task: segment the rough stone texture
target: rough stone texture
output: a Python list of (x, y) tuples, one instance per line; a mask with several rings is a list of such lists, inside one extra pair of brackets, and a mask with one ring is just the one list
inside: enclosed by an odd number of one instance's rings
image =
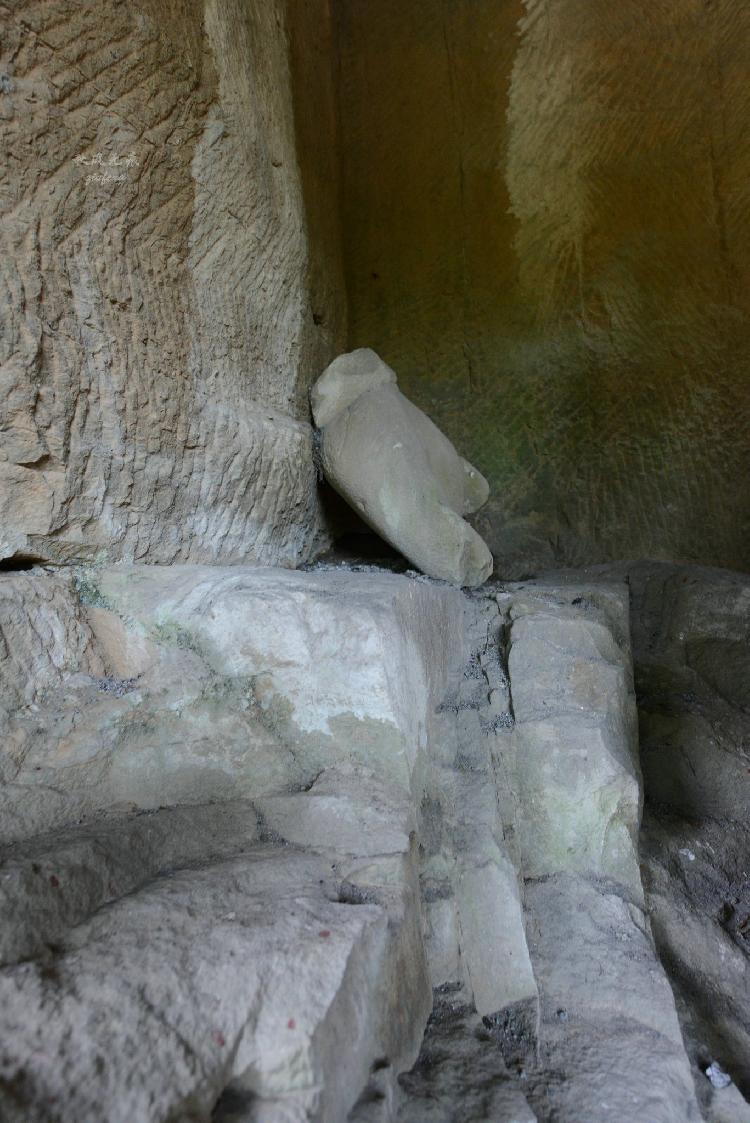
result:
[[(2, 577), (5, 698), (18, 745), (16, 784), (5, 784), (7, 837), (30, 833), (39, 822), (90, 817), (88, 823), (7, 844), (0, 853), (0, 899), (2, 903), (0, 1114), (11, 1123), (61, 1123), (66, 1120), (240, 1119), (260, 1123), (343, 1122), (395, 1097), (396, 1076), (415, 1061), (432, 1000), (422, 932), (414, 811), (432, 734), (432, 721), (454, 661), (464, 656), (463, 601), (460, 592), (419, 579), (326, 570), (301, 575), (258, 567), (107, 567), (64, 574), (38, 571)], [(134, 805), (193, 804), (123, 817), (117, 778), (129, 773)], [(37, 768), (57, 773), (39, 784), (57, 803), (33, 798)], [(129, 735), (111, 735), (130, 707)], [(259, 686), (252, 705), (246, 697), (247, 681)]]
[[(750, 1093), (747, 1058), (750, 1047), (747, 922), (750, 915), (750, 840), (746, 810), (750, 806), (747, 680), (750, 589), (747, 577), (726, 571), (643, 561), (555, 575), (551, 580), (570, 583), (627, 580), (631, 595), (631, 626), (645, 796), (641, 857), (646, 897), (657, 948), (671, 980), (704, 1118), (714, 1123), (747, 1123), (750, 1107), (741, 1095)], [(714, 1090), (704, 1072), (715, 1061), (735, 1081), (728, 1088)]]
[[(628, 570), (634, 603), (634, 640), (646, 806), (642, 844), (646, 886), (657, 944), (674, 983), (691, 1056), (701, 1075), (712, 1061), (717, 1061), (746, 1096), (750, 1095), (750, 838), (747, 821), (750, 804), (750, 700), (748, 693), (750, 637), (750, 580), (736, 574), (704, 569), (642, 564)], [(750, 1120), (750, 1105), (731, 1101), (732, 1091), (715, 1091), (703, 1074), (696, 1079), (708, 1119)]]
[(315, 424), (321, 429), (320, 462), (328, 482), (347, 500), (365, 522), (427, 575), (471, 588), (483, 583), (492, 572), (492, 557), (487, 546), (462, 517), (476, 511), (487, 501), (488, 485), (479, 472), (463, 458), (429, 419), (400, 393), (395, 373), (370, 349), (363, 348), (338, 357), (319, 378), (312, 390), (311, 401)]
[[(696, 1076), (696, 1088), (707, 1120), (724, 1119), (745, 1123), (750, 1119), (750, 1105), (741, 1096), (750, 1094), (750, 953), (748, 947), (748, 917), (750, 913), (750, 837), (745, 824), (687, 820), (647, 808), (642, 839), (645, 884), (655, 939), (675, 992), (685, 1038)], [(715, 1091), (704, 1074), (708, 1066), (717, 1061), (733, 1080), (730, 1089)]]
[[(511, 754), (507, 767), (518, 791), (514, 814), (521, 871), (525, 880), (525, 903), (530, 956), (540, 995), (539, 1060), (527, 1096), (539, 1116), (559, 1121), (643, 1119), (675, 1123), (701, 1119), (670, 985), (657, 957), (643, 905), (637, 846), (640, 817), (640, 777), (637, 761), (637, 732), (631, 664), (627, 590), (622, 584), (557, 586), (541, 582), (528, 587), (509, 587), (497, 600), (507, 614), (509, 697), (516, 728), (506, 737)], [(654, 1080), (634, 1080), (634, 1072), (656, 1071)]]
[(526, 877), (541, 878), (573, 871), (596, 877), (612, 878), (640, 894), (637, 848), (641, 793), (637, 757), (637, 725), (627, 624), (628, 602), (626, 587), (594, 593), (584, 587), (567, 589), (563, 599), (553, 586), (547, 593), (543, 584), (511, 596), (509, 669), (512, 706), (515, 722), (514, 768), (520, 808), (519, 827), (520, 861)]
[(1, 853), (0, 899), (4, 924), (0, 936), (0, 964), (5, 965), (29, 959), (56, 945), (65, 932), (109, 902), (134, 891), (165, 869), (214, 860), (237, 852), (260, 838), (259, 815), (254, 806), (235, 801), (224, 803), (219, 814), (214, 806), (172, 808), (41, 836), (5, 847)]
[(496, 713), (489, 706), (488, 695), (502, 673), (499, 660), (499, 614), (495, 603), (478, 600), (467, 605), (466, 620), (470, 653), (469, 661), (457, 667), (450, 682), (435, 731), (423, 799), (419, 809), (419, 834), (423, 845), (422, 879), (426, 918), (426, 944), (434, 988), (462, 986), (475, 1011), (483, 1017), (525, 1003), (535, 1010), (538, 996), (526, 942), (518, 871), (509, 857), (497, 791), (504, 778), (497, 776), (491, 752)]
[(5, 158), (0, 176), (2, 347), (0, 351), (0, 556), (90, 560), (302, 562), (325, 538), (313, 464), (306, 390), (341, 344), (344, 315), (332, 170), (336, 163), (327, 4), (248, 0), (134, 0), (130, 3), (13, 0), (4, 6), (0, 104)]
[(426, 943), (437, 1003), (417, 1066), (400, 1081), (406, 1097), (400, 1118), (450, 1123), (464, 1119), (531, 1119), (569, 1123), (649, 1119), (649, 1123), (698, 1123), (701, 1117), (670, 984), (657, 956), (646, 913), (637, 860), (640, 793), (626, 585), (615, 579), (605, 584), (546, 582), (487, 588), (472, 598), (470, 658), (440, 709), (455, 732), (440, 731), (420, 812), (419, 833), (424, 851), (421, 873), (427, 918)]
[(254, 1106), (249, 1118), (264, 1120), (315, 1118), (343, 1121), (387, 1040), (387, 1026), (378, 1023), (379, 991), (396, 983), (383, 976), (387, 955), (387, 913), (379, 906), (338, 904), (326, 862), (291, 849), (261, 847), (206, 868), (184, 870), (154, 879), (135, 896), (125, 896), (69, 931), (48, 961), (29, 962), (1, 970), (3, 1054), (0, 1093), (5, 1120), (105, 1119), (115, 1121), (206, 1118), (223, 1088), (231, 1082)]
[[(468, 595), (423, 578), (319, 566), (306, 574), (246, 567), (120, 567), (8, 574), (0, 579), (5, 721), (4, 843), (0, 852), (0, 905), (6, 922), (0, 938), (0, 1114), (12, 1123), (191, 1119), (230, 1123), (533, 1122), (744, 1123), (747, 1044), (747, 826), (739, 822), (727, 848), (730, 802), (700, 825), (654, 804), (643, 835), (648, 913), (635, 855), (640, 806), (625, 576), (631, 581), (643, 716), (693, 690), (718, 730), (734, 735), (741, 705), (745, 586), (737, 577), (651, 566), (498, 586)], [(716, 1060), (737, 1082), (714, 1092), (703, 1072)], [(27, 839), (42, 823), (88, 820)], [(726, 643), (725, 659), (707, 661), (704, 653)]]
[(495, 1036), (470, 1007), (452, 998), (450, 992), (436, 992), (436, 999), (418, 1064), (401, 1081), (406, 1095), (397, 1117), (399, 1123), (484, 1123), (489, 1120), (505, 1123), (536, 1123), (537, 1117), (529, 1106), (505, 1064)]
[(530, 1090), (530, 1100), (540, 1117), (570, 1123), (588, 1119), (611, 1123), (626, 1119), (663, 1123), (697, 1123), (701, 1119), (670, 985), (656, 954), (646, 914), (622, 895), (622, 887), (564, 874), (559, 878), (527, 884), (526, 891), (531, 956), (543, 1001), (541, 1013), (539, 1079)]
[(0, 674), (0, 718), (3, 730), (1, 839), (11, 840), (106, 810), (148, 809), (168, 804), (269, 795), (310, 785), (322, 769), (334, 763), (359, 762), (408, 793), (415, 762), (427, 746), (432, 711), (442, 695), (450, 661), (462, 652), (462, 597), (457, 590), (395, 576), (326, 571), (302, 574), (253, 567), (143, 566), (80, 571), (76, 574), (0, 574), (0, 632), (6, 653)]
[(350, 346), (373, 346), (399, 374), (402, 388), (488, 478), (493, 497), (475, 525), (497, 555), (497, 573), (521, 576), (540, 567), (637, 556), (676, 558), (748, 568), (750, 492), (737, 484), (747, 477), (750, 226), (750, 136), (747, 130), (750, 9), (742, 0), (660, 3), (557, 0), (339, 0), (338, 15), (345, 263), (350, 301)]

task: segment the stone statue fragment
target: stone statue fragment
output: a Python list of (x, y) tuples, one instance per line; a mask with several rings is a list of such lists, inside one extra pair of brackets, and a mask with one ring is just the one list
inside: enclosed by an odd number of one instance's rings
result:
[(482, 539), (463, 517), (478, 510), (488, 499), (489, 487), (483, 476), (457, 453), (453, 445), (431, 420), (399, 391), (396, 375), (373, 350), (363, 348), (341, 355), (330, 364), (313, 387), (311, 398), (314, 420), (321, 433), (321, 458), (324, 475), (367, 524), (425, 574), (463, 586), (478, 587), (490, 576), (493, 566), (492, 555)]

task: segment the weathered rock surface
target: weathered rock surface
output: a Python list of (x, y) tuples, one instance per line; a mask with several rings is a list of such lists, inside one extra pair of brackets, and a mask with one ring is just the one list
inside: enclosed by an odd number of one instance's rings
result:
[[(750, 1097), (750, 833), (747, 822), (750, 805), (750, 580), (739, 574), (698, 568), (643, 564), (629, 569), (634, 606), (634, 653), (639, 697), (641, 750), (647, 804), (642, 842), (645, 882), (656, 942), (674, 984), (690, 1054), (698, 1073), (697, 1086), (708, 1119), (747, 1122), (750, 1110), (735, 1087)], [(735, 1081), (729, 1089), (713, 1089), (704, 1071), (714, 1061)]]
[(134, 895), (123, 897), (64, 934), (52, 957), (0, 970), (2, 1057), (0, 1092), (4, 1119), (159, 1120), (170, 1118), (207, 1118), (222, 1090), (230, 1083), (248, 1097), (254, 1119), (314, 1118), (343, 1120), (382, 1051), (395, 1055), (387, 1024), (377, 1019), (383, 996), (398, 980), (384, 976), (388, 955), (387, 913), (375, 904), (340, 904), (328, 862), (289, 848), (255, 846), (241, 856), (197, 869), (166, 872)]
[[(40, 4), (11, 0), (2, 11), (2, 132), (0, 282), (0, 558), (22, 555), (55, 560), (244, 561), (296, 564), (309, 558), (326, 535), (315, 480), (307, 398), (310, 382), (341, 346), (345, 316), (333, 193), (335, 150), (330, 69), (325, 65), (328, 10), (324, 3), (285, 3), (281, 0), (203, 0)], [(301, 60), (298, 39), (322, 61), (314, 68)]]
[(234, 801), (222, 804), (220, 813), (214, 805), (185, 808), (175, 807), (48, 834), (2, 848), (2, 878), (0, 882), (0, 910), (4, 921), (0, 935), (0, 964), (4, 965), (30, 959), (56, 944), (67, 931), (111, 901), (135, 891), (165, 869), (211, 861), (235, 854), (260, 839), (261, 829), (258, 811), (250, 804)]
[(657, 956), (646, 913), (622, 894), (622, 887), (567, 874), (551, 880), (530, 882), (525, 889), (532, 961), (543, 1002), (541, 1012), (539, 1078), (529, 1096), (541, 1117), (572, 1123), (587, 1119), (609, 1121), (628, 1119), (670, 1123), (697, 1123), (701, 1119), (670, 984)]
[(426, 574), (464, 586), (480, 586), (492, 572), (492, 555), (480, 537), (462, 517), (478, 510), (488, 500), (488, 485), (479, 472), (459, 456), (450, 442), (425, 415), (399, 392), (395, 373), (371, 350), (365, 348), (337, 357), (316, 382), (311, 397), (314, 421), (322, 431), (320, 459), (326, 478), (368, 524)]
[[(420, 834), (425, 848), (422, 875), (427, 917), (427, 953), (439, 1000), (416, 1068), (401, 1081), (406, 1094), (402, 1119), (534, 1119), (572, 1122), (628, 1119), (684, 1123), (701, 1119), (670, 984), (656, 953), (646, 913), (637, 862), (640, 792), (626, 587), (621, 584), (567, 586), (538, 582), (486, 591), (474, 601), (471, 656), (459, 684), (441, 708), (454, 724), (453, 740), (443, 731), (432, 759), (435, 770), (421, 810)], [(473, 879), (471, 892), (461, 893), (467, 868)]]
[(496, 1034), (477, 1015), (470, 1005), (457, 1001), (446, 988), (436, 992), (435, 1002), (418, 1064), (401, 1081), (405, 1098), (398, 1115), (398, 1123), (480, 1123), (490, 1120), (506, 1123), (536, 1123), (537, 1117), (528, 1104), (515, 1076), (505, 1064)]
[[(730, 571), (641, 561), (585, 570), (588, 582), (626, 579), (630, 587), (633, 655), (639, 716), (641, 761), (644, 776), (645, 808), (640, 847), (646, 898), (657, 948), (669, 975), (704, 1117), (712, 1123), (747, 1123), (750, 1107), (741, 1094), (750, 1094), (750, 1073), (747, 1062), (750, 1039), (747, 930), (750, 913), (750, 838), (746, 821), (750, 797), (747, 679), (750, 591), (747, 577)], [(734, 1082), (725, 1088), (713, 1088), (705, 1069), (717, 1062)], [(574, 583), (582, 579), (581, 571), (558, 577)]]
[(520, 808), (519, 845), (524, 875), (534, 879), (570, 872), (614, 879), (640, 895), (637, 850), (640, 803), (636, 714), (628, 636), (628, 599), (625, 587), (596, 591), (570, 588), (562, 598), (556, 589), (538, 584), (525, 597), (522, 590), (509, 600), (510, 630), (509, 670), (515, 729), (514, 762)]
[[(442, 697), (452, 661), (463, 652), (463, 597), (456, 591), (420, 580), (329, 571), (304, 574), (236, 567), (126, 568), (68, 575), (36, 573), (3, 577), (6, 644), (7, 700), (35, 715), (38, 753), (47, 738), (61, 821), (87, 815), (87, 824), (8, 844), (0, 854), (0, 891), (6, 924), (2, 934), (0, 1110), (8, 1121), (209, 1119), (238, 1118), (273, 1123), (294, 1120), (344, 1121), (371, 1083), (384, 1101), (393, 1098), (397, 1074), (414, 1063), (432, 1001), (422, 933), (413, 794), (431, 741), (431, 715)], [(135, 757), (151, 761), (141, 774), (140, 806), (179, 801), (193, 804), (114, 818), (111, 777), (128, 758), (127, 739), (108, 744), (105, 765), (66, 774), (69, 746), (55, 741), (53, 720), (67, 714), (79, 758), (88, 759), (114, 711), (95, 711), (85, 731), (79, 722), (92, 675), (108, 675), (110, 658), (131, 678), (104, 677), (99, 684), (112, 706), (128, 699), (137, 676), (150, 708)], [(189, 704), (202, 684), (248, 674), (250, 665), (295, 731), (285, 751), (277, 740), (274, 752), (298, 760), (299, 776), (276, 764), (271, 745), (248, 719), (228, 756), (225, 720), (244, 711), (240, 691), (213, 690), (209, 715)], [(181, 759), (169, 714), (181, 712), (182, 759), (175, 786), (169, 754)], [(232, 776), (224, 788), (213, 781), (212, 751), (220, 753)], [(10, 834), (31, 831), (20, 797)]]
[(443, 692), (449, 662), (462, 648), (463, 602), (459, 591), (384, 574), (377, 576), (336, 571), (302, 574), (249, 567), (127, 567), (52, 574), (0, 574), (0, 631), (7, 653), (0, 669), (1, 768), (5, 794), (0, 815), (0, 839), (11, 840), (112, 809), (123, 811), (210, 800), (266, 796), (308, 786), (326, 766), (358, 762), (408, 793), (416, 757), (426, 750), (432, 713)]
[[(682, 819), (663, 810), (646, 808), (642, 838), (644, 880), (655, 940), (675, 992), (683, 1030), (696, 1077), (696, 1087), (707, 1120), (750, 1121), (750, 1105), (742, 1099), (741, 1090), (747, 1096), (750, 1090), (750, 959), (747, 930), (750, 913), (749, 861), (750, 841), (747, 825)], [(705, 1074), (711, 1063), (718, 1063), (734, 1082), (728, 1089), (714, 1089)]]
[[(431, 1000), (419, 919), (419, 888), (412, 855), (411, 775), (427, 748), (430, 723), (455, 652), (462, 651), (463, 600), (456, 591), (402, 578), (331, 572), (304, 575), (250, 568), (150, 568), (4, 575), (2, 579), (3, 694), (7, 727), (5, 838), (18, 838), (48, 824), (120, 809), (232, 798), (216, 807), (181, 807), (120, 821), (106, 821), (9, 847), (2, 859), (4, 984), (9, 996), (0, 1036), (14, 1046), (4, 1051), (4, 1114), (8, 1119), (205, 1117), (227, 1085), (248, 1117), (344, 1119), (382, 1055), (389, 1057), (391, 1078), (414, 1061)], [(115, 1006), (119, 1017), (111, 1035), (102, 1039), (98, 1023)], [(277, 840), (258, 865), (255, 850), (266, 839)], [(282, 843), (305, 846), (299, 860)], [(274, 906), (274, 885), (290, 884)], [(235, 797), (258, 796), (254, 808)], [(166, 882), (162, 873), (186, 866)], [(137, 954), (145, 932), (148, 953)]]
[(467, 608), (470, 659), (454, 673), (442, 706), (420, 811), (419, 832), (424, 848), (422, 875), (427, 925), (427, 950), (435, 988), (461, 986), (478, 1015), (492, 1015), (508, 1007), (525, 1005), (536, 1011), (538, 993), (526, 943), (519, 872), (510, 857), (498, 792), (505, 778), (499, 780), (492, 754), (495, 728), (513, 724), (508, 712), (488, 700), (507, 681), (500, 660), (500, 614), (494, 601), (476, 601)]
[[(0, 1113), (12, 1123), (191, 1119), (230, 1123), (404, 1123), (644, 1121), (655, 1123), (747, 1123), (742, 1052), (748, 1040), (742, 844), (718, 862), (723, 819), (672, 826), (652, 816), (645, 835), (648, 914), (637, 862), (640, 793), (626, 585), (614, 573), (487, 588), (470, 596), (424, 579), (320, 567), (313, 572), (187, 566), (99, 568), (69, 573), (34, 571), (0, 577), (7, 760), (5, 842), (0, 854)], [(710, 642), (726, 634), (738, 651), (735, 584)], [(716, 1060), (736, 1083), (714, 1090), (700, 1067)], [(675, 625), (692, 652), (696, 633), (689, 613)], [(741, 677), (729, 665), (721, 671), (724, 703)], [(51, 812), (69, 826), (38, 834)], [(129, 737), (111, 732), (133, 711)], [(705, 608), (706, 588), (692, 590)]]

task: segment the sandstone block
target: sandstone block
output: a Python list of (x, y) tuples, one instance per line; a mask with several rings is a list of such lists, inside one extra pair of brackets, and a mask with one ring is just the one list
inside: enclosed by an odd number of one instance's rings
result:
[(222, 1090), (230, 1083), (249, 1094), (262, 1119), (274, 1119), (281, 1106), (295, 1104), (298, 1120), (320, 1118), (343, 1123), (383, 1048), (376, 1011), (381, 990), (397, 986), (387, 971), (387, 913), (369, 903), (356, 908), (333, 900), (325, 862), (295, 850), (259, 846), (238, 857), (156, 878), (135, 895), (130, 893), (70, 931), (51, 962), (29, 961), (0, 971), (0, 1032), (5, 1046), (0, 1064), (0, 1114), (10, 1123), (48, 1120), (53, 1102), (55, 1118), (154, 1123), (173, 1118), (208, 1118)]
[(641, 897), (636, 848), (641, 796), (637, 761), (635, 708), (627, 642), (627, 600), (611, 601), (606, 613), (592, 605), (591, 598), (572, 590), (564, 602), (550, 590), (541, 587), (532, 594), (521, 593), (511, 604), (509, 668), (515, 721), (514, 766), (521, 811), (519, 838), (524, 876), (539, 877), (569, 871), (612, 877)]
[(306, 788), (328, 767), (357, 764), (407, 792), (417, 757), (426, 750), (430, 724), (443, 691), (448, 666), (461, 650), (463, 601), (458, 591), (398, 576), (325, 571), (304, 574), (256, 567), (124, 566), (53, 575), (42, 573), (0, 575), (0, 638), (9, 654), (0, 667), (0, 776), (6, 784), (0, 819), (0, 841), (18, 839), (108, 810), (125, 811), (216, 799), (259, 798)]
[[(219, 5), (101, 2), (50, 9), (14, 3), (3, 14), (3, 165), (0, 171), (0, 338), (0, 558), (26, 556), (52, 561), (247, 562), (297, 565), (310, 559), (328, 539), (315, 479), (307, 399), (311, 376), (337, 353), (343, 333), (343, 290), (326, 188), (335, 150), (331, 116), (322, 109), (332, 97), (330, 66), (298, 67), (289, 42), (303, 39), (310, 54), (311, 26), (326, 36), (327, 12), (316, 3), (289, 8), (280, 0), (227, 0)], [(317, 106), (314, 123), (299, 113), (295, 101)], [(106, 93), (96, 79), (106, 58)], [(62, 96), (75, 112), (58, 112)]]
[(528, 952), (516, 871), (505, 855), (495, 846), (495, 853), (483, 864), (472, 862), (461, 863), (456, 876), (456, 902), (459, 916), (461, 953), (465, 963), (477, 1011), (481, 1015), (490, 1015), (514, 1003), (527, 1001), (535, 1006), (539, 997)]
[(648, 1120), (654, 1123), (698, 1123), (701, 1118), (670, 986), (652, 943), (647, 918), (639, 908), (596, 880), (564, 874), (527, 884), (526, 901), (532, 957), (543, 1000), (540, 1035), (546, 1060), (566, 1077), (548, 1089), (552, 1117), (564, 1123), (579, 1123), (583, 1120)]

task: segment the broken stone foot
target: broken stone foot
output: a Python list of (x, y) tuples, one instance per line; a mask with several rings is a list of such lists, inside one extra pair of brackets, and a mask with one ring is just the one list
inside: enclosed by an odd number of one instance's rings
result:
[(479, 586), (492, 574), (492, 555), (483, 541), (463, 517), (476, 511), (487, 501), (489, 490), (486, 481), (476, 469), (457, 454), (453, 446), (426, 415), (400, 393), (395, 373), (370, 349), (360, 349), (336, 358), (315, 384), (311, 397), (314, 420), (321, 432), (321, 461), (326, 478), (359, 514), (362, 519), (427, 575), (464, 586)]

